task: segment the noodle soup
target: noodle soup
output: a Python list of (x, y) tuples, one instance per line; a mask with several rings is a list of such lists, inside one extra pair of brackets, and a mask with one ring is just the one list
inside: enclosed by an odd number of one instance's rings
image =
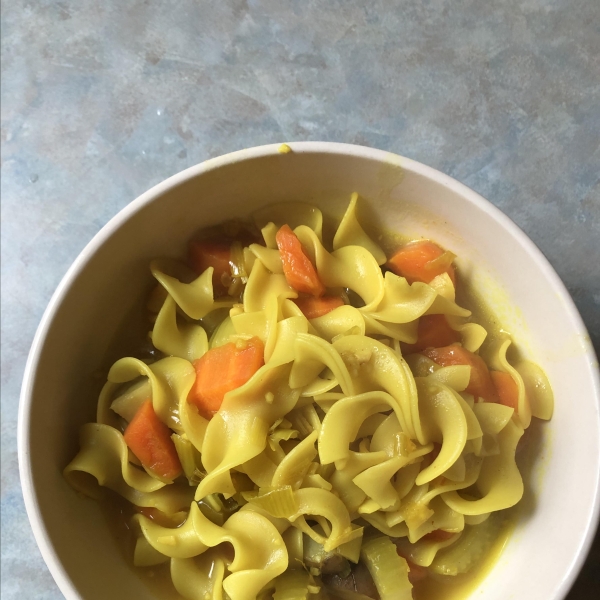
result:
[(188, 260), (156, 259), (149, 267), (157, 283), (148, 300), (150, 351), (143, 357), (123, 357), (112, 366), (98, 401), (96, 422), (82, 426), (79, 452), (64, 471), (71, 486), (86, 495), (100, 499), (105, 488), (123, 499), (122, 510), (133, 539), (130, 555), (136, 568), (166, 572), (176, 593), (187, 599), (221, 598), (224, 591), (232, 600), (306, 598), (437, 598), (453, 589), (462, 595), (487, 571), (510, 529), (511, 511), (523, 496), (523, 481), (515, 460), (516, 447), (534, 418), (549, 420), (553, 410), (553, 395), (543, 370), (532, 361), (510, 361), (511, 338), (474, 321), (470, 310), (456, 302), (456, 291), (463, 283), (452, 254), (430, 240), (415, 240), (386, 251), (363, 229), (355, 211), (360, 198), (354, 194), (331, 239), (325, 239), (321, 210), (301, 202), (270, 206), (255, 213), (252, 223), (228, 223), (204, 232), (190, 243)]

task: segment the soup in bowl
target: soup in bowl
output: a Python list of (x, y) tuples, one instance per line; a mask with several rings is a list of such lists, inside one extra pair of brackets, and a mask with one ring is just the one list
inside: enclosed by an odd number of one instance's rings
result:
[[(306, 596), (407, 598), (466, 597), (476, 589), (479, 597), (561, 598), (566, 594), (588, 547), (597, 515), (598, 469), (597, 373), (583, 325), (559, 279), (533, 244), (499, 211), (466, 187), (414, 161), (370, 149), (334, 144), (302, 143), (242, 151), (201, 164), (158, 185), (123, 210), (87, 246), (57, 289), (36, 336), (24, 379), (20, 424), (20, 450), (23, 487), (33, 530), (51, 571), (67, 598), (219, 596), (221, 588), (233, 598), (281, 596), (293, 590)], [(578, 389), (577, 412), (566, 399)]]

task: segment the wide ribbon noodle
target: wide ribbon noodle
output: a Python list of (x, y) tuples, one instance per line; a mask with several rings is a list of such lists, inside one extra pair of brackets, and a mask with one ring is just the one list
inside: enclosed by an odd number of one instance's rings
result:
[[(490, 547), (503, 521), (498, 512), (518, 504), (525, 488), (515, 459), (519, 442), (533, 417), (550, 419), (553, 407), (552, 393), (544, 372), (530, 360), (511, 365), (509, 337), (487, 339), (485, 327), (472, 321), (470, 311), (456, 303), (451, 252), (431, 261), (427, 278), (404, 275), (397, 255), (391, 258), (358, 219), (360, 200), (355, 193), (332, 238), (326, 238), (327, 222), (318, 208), (300, 202), (261, 208), (251, 223), (225, 225), (215, 246), (208, 245), (211, 259), (200, 268), (169, 259), (153, 260), (150, 269), (157, 283), (149, 302), (151, 359), (125, 357), (113, 364), (97, 403), (97, 420), (80, 429), (80, 451), (63, 472), (77, 491), (96, 499), (111, 493), (122, 498), (134, 541), (133, 563), (143, 568), (168, 568), (175, 591), (189, 600), (233, 600), (353, 597), (410, 598), (421, 573), (455, 575), (471, 568)], [(295, 288), (279, 237), (286, 225), (326, 293), (321, 300)], [(260, 352), (259, 361), (244, 379), (221, 391), (218, 403), (208, 411), (197, 397), (207, 378), (218, 387), (237, 376), (240, 366), (205, 368), (209, 357), (237, 356), (237, 352)], [(444, 344), (426, 335), (432, 324), (445, 330)], [(359, 583), (360, 564), (366, 567), (371, 588)], [(219, 273), (218, 251), (226, 253), (225, 271)], [(160, 461), (169, 459), (177, 469), (165, 472)], [(170, 448), (167, 459), (156, 448)]]

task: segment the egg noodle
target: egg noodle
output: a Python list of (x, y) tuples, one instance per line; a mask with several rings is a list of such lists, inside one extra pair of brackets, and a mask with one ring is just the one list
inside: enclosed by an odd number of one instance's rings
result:
[[(126, 356), (112, 366), (98, 401), (96, 421), (80, 428), (80, 451), (63, 472), (72, 487), (89, 497), (100, 498), (107, 487), (132, 504), (131, 527), (136, 535), (133, 563), (141, 568), (169, 562), (173, 586), (188, 600), (217, 600), (361, 598), (360, 591), (335, 586), (360, 565), (366, 566), (380, 599), (411, 599), (415, 570), (450, 576), (466, 572), (486, 550), (499, 528), (498, 512), (517, 504), (523, 495), (523, 482), (515, 461), (515, 449), (532, 417), (550, 419), (554, 400), (544, 373), (533, 362), (508, 363), (509, 338), (485, 343), (486, 329), (468, 320), (471, 312), (455, 303), (455, 287), (446, 272), (427, 283), (412, 282), (383, 268), (387, 255), (365, 232), (357, 220), (354, 194), (329, 248), (323, 246), (323, 214), (315, 207), (300, 203), (274, 204), (253, 216), (265, 243), (238, 246), (228, 294), (214, 298), (212, 266), (198, 276), (186, 264), (165, 258), (151, 262), (151, 271), (160, 286), (149, 303), (154, 324), (149, 338), (162, 357), (152, 362)], [(467, 392), (472, 367), (464, 364), (441, 366), (420, 352), (402, 353), (401, 344), (415, 344), (420, 317), (443, 314), (465, 350), (482, 356), (489, 368), (509, 374), (518, 389), (518, 410), (499, 403), (482, 401)], [(195, 362), (211, 349), (233, 342), (240, 347), (255, 337), (264, 345), (264, 363), (244, 385), (226, 393), (219, 410), (208, 420), (187, 400), (196, 378)], [(299, 295), (287, 282), (275, 234), (284, 223), (291, 226), (324, 286), (345, 295), (346, 303), (317, 318), (307, 319), (294, 300)], [(126, 444), (122, 432), (148, 398), (159, 420), (168, 426), (184, 473), (172, 482), (142, 465)]]

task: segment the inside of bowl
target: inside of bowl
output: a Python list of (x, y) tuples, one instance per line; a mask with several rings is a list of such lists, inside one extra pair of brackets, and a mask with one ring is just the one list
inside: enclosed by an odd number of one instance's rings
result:
[(411, 237), (430, 237), (458, 255), (460, 273), (470, 279), (513, 335), (524, 355), (534, 358), (546, 370), (555, 393), (556, 409), (552, 422), (535, 426), (536, 459), (526, 476), (525, 509), (503, 555), (480, 588), (477, 597), (491, 600), (509, 597), (545, 600), (561, 597), (571, 564), (575, 561), (592, 514), (598, 475), (598, 427), (589, 343), (582, 339), (581, 327), (559, 284), (528, 242), (508, 220), (459, 184), (396, 156), (373, 152), (353, 153), (311, 149), (285, 154), (274, 152), (238, 154), (234, 161), (217, 161), (184, 173), (140, 198), (96, 237), (67, 278), (35, 357), (25, 399), (30, 402), (26, 431), (26, 451), (34, 512), (34, 528), (55, 577), (68, 598), (160, 598), (156, 590), (134, 574), (99, 505), (76, 494), (63, 479), (61, 471), (77, 451), (79, 425), (94, 419), (97, 396), (112, 361), (126, 353), (131, 341), (144, 334), (143, 306), (152, 281), (148, 263), (155, 257), (184, 255), (187, 240), (200, 228), (234, 217), (244, 217), (265, 204), (282, 201), (303, 201), (316, 204), (326, 212), (339, 215), (355, 190), (365, 199), (363, 208), (370, 231), (385, 227)]

